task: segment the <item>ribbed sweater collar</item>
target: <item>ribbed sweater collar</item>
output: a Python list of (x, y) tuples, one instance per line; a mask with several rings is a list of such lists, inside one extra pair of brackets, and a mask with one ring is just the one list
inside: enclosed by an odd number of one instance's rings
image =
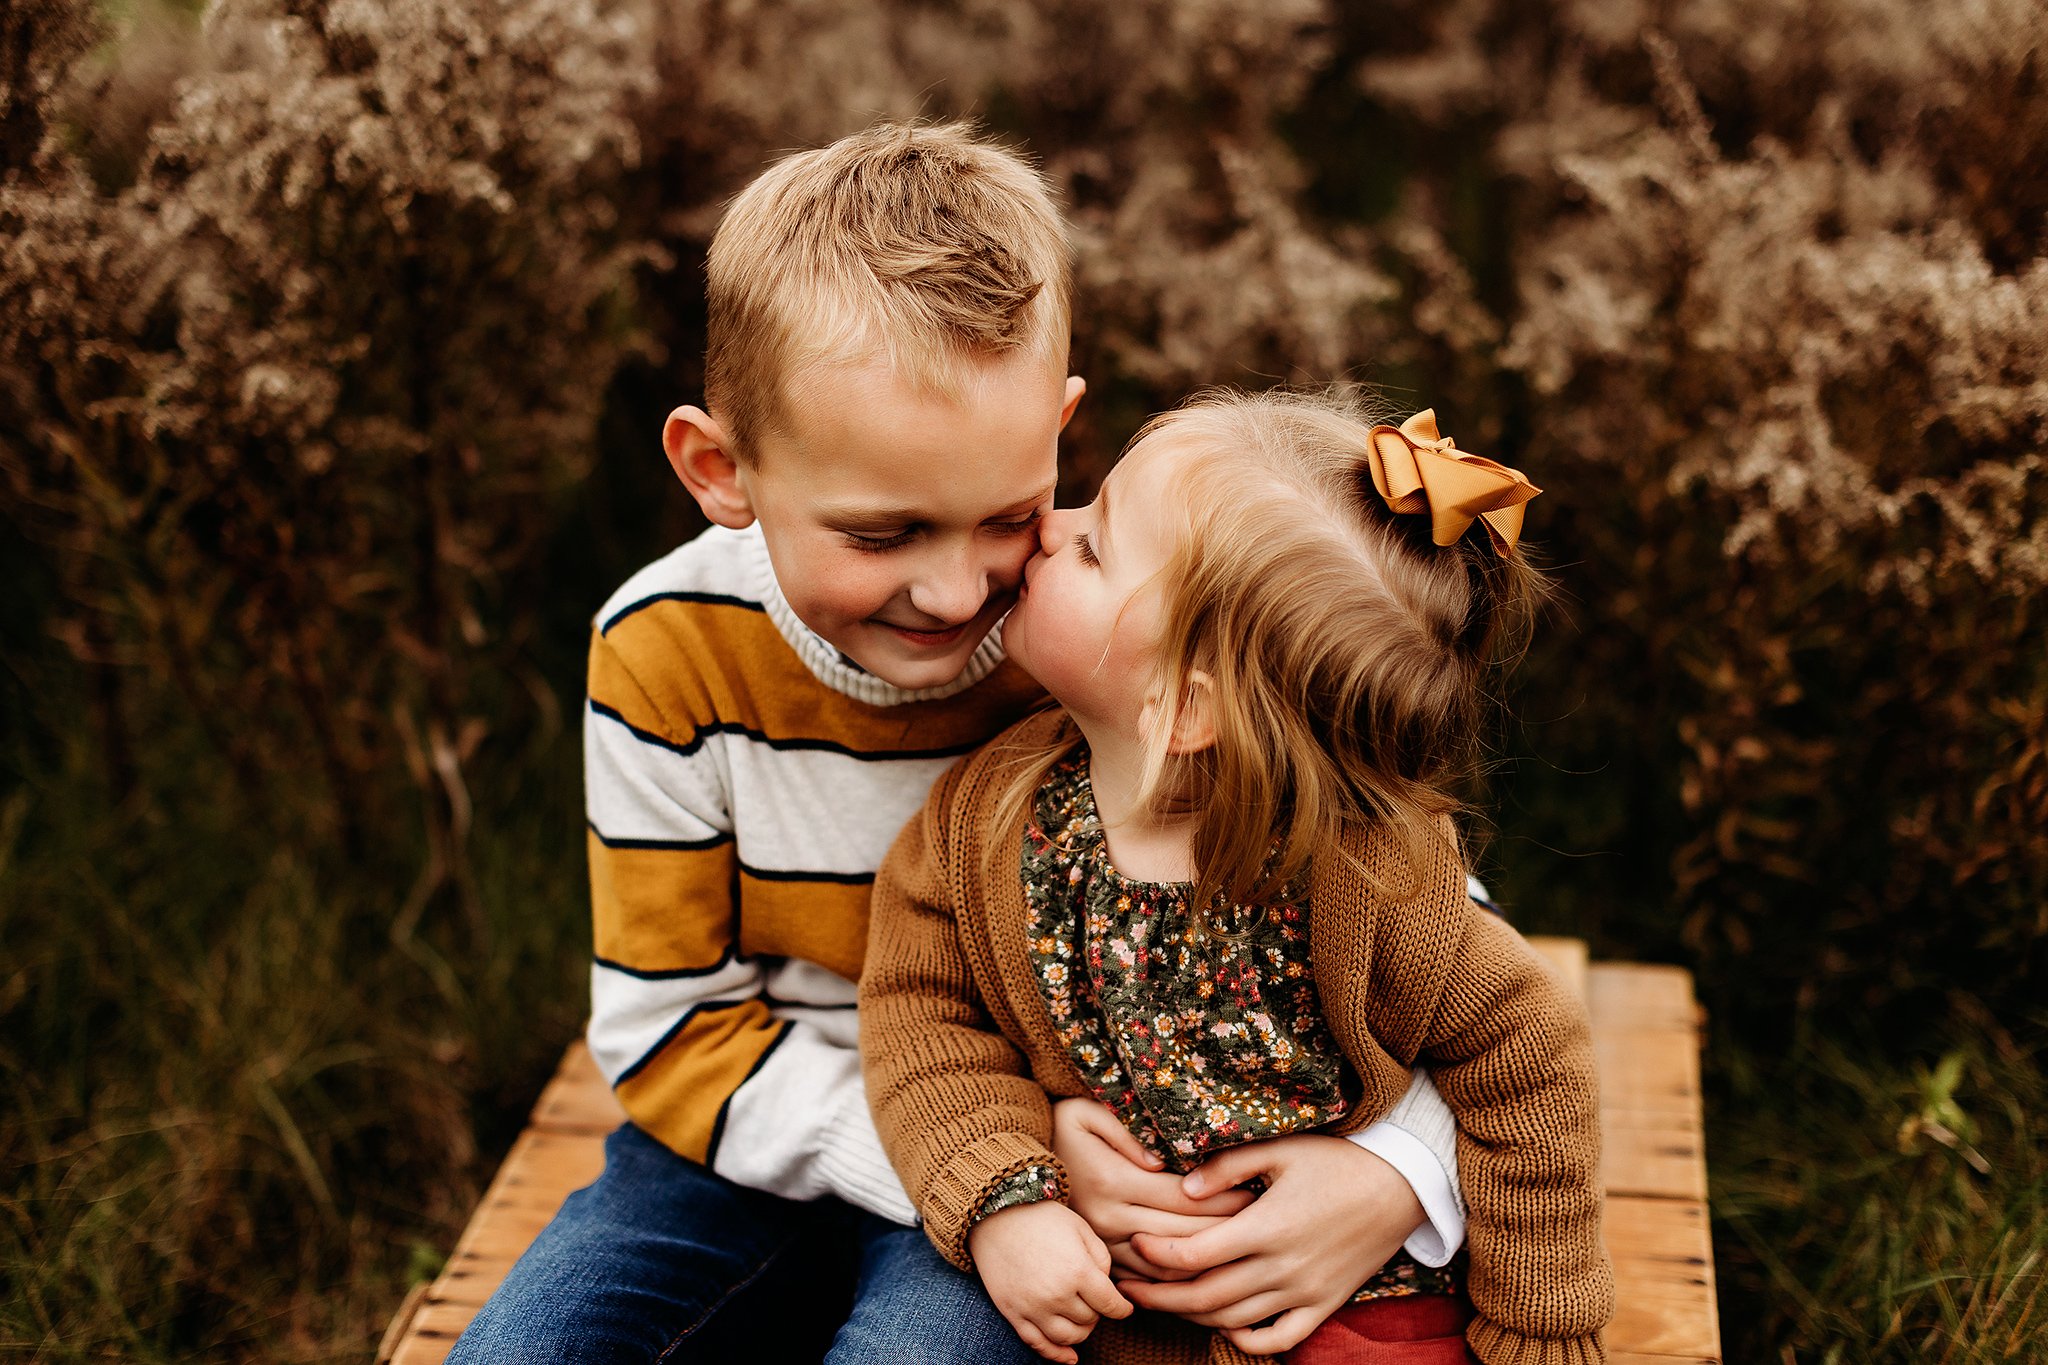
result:
[(771, 620), (810, 672), (825, 685), (856, 700), (879, 707), (949, 698), (981, 682), (1004, 661), (1000, 623), (980, 642), (962, 673), (948, 683), (924, 689), (901, 689), (855, 665), (799, 618), (781, 590), (758, 522), (739, 533), (741, 555), (753, 579), (753, 588)]

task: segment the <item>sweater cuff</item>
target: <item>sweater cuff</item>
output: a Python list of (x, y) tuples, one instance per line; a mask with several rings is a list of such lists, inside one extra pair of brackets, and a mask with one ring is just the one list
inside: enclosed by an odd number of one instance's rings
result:
[(1467, 1328), (1466, 1337), (1474, 1352), (1485, 1365), (1605, 1365), (1607, 1357), (1602, 1337), (1597, 1333), (1577, 1337), (1543, 1338), (1526, 1336), (1484, 1318), (1475, 1318)]
[(849, 1099), (841, 1103), (824, 1130), (817, 1168), (829, 1191), (844, 1201), (897, 1224), (914, 1225), (919, 1218), (881, 1144), (862, 1086), (854, 1085)]
[(971, 1274), (973, 1267), (966, 1243), (974, 1216), (1000, 1182), (1032, 1165), (1041, 1165), (1055, 1172), (1064, 1187), (1065, 1169), (1042, 1141), (1021, 1133), (998, 1132), (973, 1142), (945, 1163), (935, 1174), (922, 1193), (921, 1202), (928, 1233), (936, 1248), (956, 1267)]

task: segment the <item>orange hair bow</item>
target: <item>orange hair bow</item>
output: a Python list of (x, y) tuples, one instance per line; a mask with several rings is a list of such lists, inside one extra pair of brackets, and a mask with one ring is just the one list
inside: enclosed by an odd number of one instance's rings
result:
[(1432, 522), (1432, 540), (1438, 546), (1450, 546), (1468, 530), (1475, 518), (1484, 522), (1496, 550), (1504, 553), (1517, 543), (1524, 518), (1523, 505), (1542, 492), (1518, 471), (1478, 455), (1457, 450), (1451, 438), (1439, 436), (1432, 408), (1415, 414), (1400, 426), (1375, 425), (1368, 434), (1369, 465), (1376, 488), (1391, 510), (1398, 514), (1429, 512)]

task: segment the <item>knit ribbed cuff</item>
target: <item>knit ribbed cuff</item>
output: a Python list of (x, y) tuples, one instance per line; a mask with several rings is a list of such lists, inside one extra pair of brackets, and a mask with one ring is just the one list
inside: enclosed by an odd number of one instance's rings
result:
[(1056, 1170), (1064, 1184), (1065, 1172), (1055, 1155), (1038, 1139), (1015, 1132), (998, 1132), (970, 1144), (942, 1166), (923, 1191), (922, 1204), (928, 1232), (936, 1248), (960, 1270), (971, 1272), (973, 1268), (966, 1239), (974, 1216), (997, 1183), (1035, 1163)]
[(1605, 1365), (1607, 1357), (1603, 1342), (1598, 1334), (1567, 1338), (1541, 1338), (1525, 1336), (1484, 1318), (1474, 1319), (1466, 1331), (1467, 1340), (1484, 1365)]
[(840, 1104), (824, 1132), (817, 1170), (832, 1193), (846, 1202), (898, 1224), (913, 1225), (918, 1220), (916, 1212), (882, 1146), (862, 1087), (854, 1085), (848, 1098)]

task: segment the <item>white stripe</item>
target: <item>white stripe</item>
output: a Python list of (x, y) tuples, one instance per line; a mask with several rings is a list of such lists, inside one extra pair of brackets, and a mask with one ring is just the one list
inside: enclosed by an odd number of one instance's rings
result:
[(621, 1074), (648, 1054), (692, 1008), (708, 1003), (746, 1000), (758, 995), (761, 972), (755, 963), (737, 959), (706, 975), (650, 980), (594, 962), (592, 966), (592, 1014), (587, 1033), (590, 1050), (601, 1072), (615, 1085)]
[(714, 526), (668, 554), (643, 567), (614, 592), (594, 618), (601, 629), (621, 610), (644, 599), (665, 593), (694, 592), (734, 597), (761, 604), (756, 552), (765, 558), (765, 544), (758, 535)]
[(732, 831), (723, 753), (709, 745), (688, 756), (638, 738), (628, 726), (594, 708), (587, 708), (585, 723), (586, 794), (588, 819), (604, 836), (614, 839), (697, 840)]
[(790, 1030), (767, 1060), (731, 1097), (712, 1169), (738, 1183), (799, 1200), (831, 1194), (904, 1224), (916, 1217), (881, 1147), (869, 1115), (857, 1053), (800, 1024)]
[(779, 750), (744, 736), (726, 734), (706, 743), (719, 749), (729, 779), (733, 810), (742, 815), (736, 823), (739, 859), (751, 868), (867, 875), (875, 871), (902, 828), (922, 806), (934, 782), (956, 760), (948, 757), (878, 760), (810, 750)]
[(766, 959), (764, 991), (778, 1000), (792, 1004), (828, 1008), (850, 1006), (857, 1001), (857, 988), (855, 983), (815, 963), (799, 959)]
[(586, 767), (608, 779), (589, 785), (589, 819), (612, 839), (700, 839), (737, 828), (739, 860), (758, 870), (858, 875), (874, 873), (904, 824), (921, 808), (934, 782), (957, 758), (870, 758), (819, 750), (777, 748), (765, 741), (738, 734), (706, 735), (700, 748), (687, 755), (645, 740), (616, 720), (592, 708), (586, 718)]

